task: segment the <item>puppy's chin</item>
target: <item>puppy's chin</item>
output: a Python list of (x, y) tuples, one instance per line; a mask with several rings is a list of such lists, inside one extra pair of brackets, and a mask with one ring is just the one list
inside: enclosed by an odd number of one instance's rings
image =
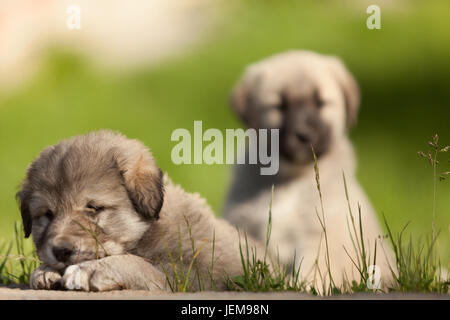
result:
[(64, 263), (58, 262), (56, 264), (52, 264), (44, 261), (45, 264), (49, 266), (53, 269), (57, 271), (62, 271), (69, 266)]
[(68, 266), (77, 264), (82, 262), (87, 261), (95, 260), (103, 258), (107, 256), (124, 254), (125, 250), (123, 246), (115, 242), (111, 241), (108, 241), (100, 245), (99, 244), (96, 250), (95, 244), (89, 246), (88, 250), (78, 250), (69, 257), (66, 262), (61, 262), (57, 260), (51, 251), (51, 246), (47, 246), (38, 251), (38, 256), (41, 261), (55, 270), (61, 271), (68, 267)]
[(296, 142), (290, 143), (285, 140), (283, 144), (283, 141), (280, 146), (280, 156), (288, 162), (294, 165), (302, 166), (303, 165), (308, 165), (314, 161), (313, 150), (315, 154), (318, 159), (327, 153), (329, 147), (323, 144), (318, 144), (300, 143)]
[(53, 269), (58, 271), (62, 271), (68, 267), (68, 266), (77, 264), (86, 261), (94, 260), (99, 259), (107, 255), (97, 255), (94, 253), (88, 252), (90, 253), (84, 252), (86, 253), (80, 253), (76, 255), (70, 257), (64, 262), (57, 261), (53, 256), (54, 255), (40, 255), (40, 259), (43, 263), (47, 265)]
[(62, 271), (70, 264), (57, 261), (53, 256), (54, 255), (43, 254), (38, 252), (38, 256), (40, 261), (44, 264), (48, 266), (57, 271)]
[(296, 165), (301, 166), (309, 164), (310, 164), (314, 159), (310, 148), (308, 151), (305, 147), (305, 150), (297, 150), (293, 151), (288, 149), (288, 150), (282, 148), (281, 150), (280, 148), (280, 156), (287, 162), (291, 163), (292, 165)]

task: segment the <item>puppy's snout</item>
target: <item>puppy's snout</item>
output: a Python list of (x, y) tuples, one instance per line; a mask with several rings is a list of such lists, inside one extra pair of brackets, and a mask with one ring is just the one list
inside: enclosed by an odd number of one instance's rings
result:
[(54, 257), (55, 255), (56, 260), (63, 263), (67, 262), (70, 257), (73, 253), (73, 248), (72, 248), (67, 245), (65, 246), (54, 246), (52, 250)]

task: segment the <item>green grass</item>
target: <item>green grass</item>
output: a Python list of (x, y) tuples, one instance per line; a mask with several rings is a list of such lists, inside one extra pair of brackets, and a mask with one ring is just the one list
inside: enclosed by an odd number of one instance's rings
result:
[[(376, 265), (377, 245), (379, 239), (375, 239), (375, 245), (372, 259), (365, 242), (361, 216), (361, 207), (358, 205), (358, 221), (356, 221), (350, 205), (348, 190), (345, 175), (343, 177), (346, 198), (348, 203), (349, 217), (348, 235), (351, 239), (356, 256), (356, 262), (345, 248), (346, 253), (360, 275), (359, 280), (350, 280), (344, 275), (342, 285), (336, 286), (331, 271), (331, 263), (329, 257), (326, 220), (321, 190), (320, 175), (317, 159), (313, 149), (316, 185), (321, 205), (320, 212), (316, 209), (318, 219), (322, 228), (325, 245), (326, 270), (320, 270), (316, 263), (314, 275), (319, 276), (323, 287), (317, 287), (315, 278), (310, 283), (299, 277), (301, 265), (290, 274), (276, 259), (267, 260), (265, 254), (263, 260), (257, 258), (256, 249), (250, 248), (245, 234), (245, 246), (240, 242), (240, 252), (243, 270), (242, 275), (229, 279), (229, 290), (259, 292), (292, 290), (322, 295), (352, 294), (361, 292), (376, 293), (400, 292), (404, 293), (412, 292), (446, 294), (450, 293), (450, 279), (446, 265), (441, 263), (439, 252), (436, 246), (439, 235), (435, 233), (435, 224), (433, 219), (430, 239), (425, 241), (414, 241), (411, 236), (406, 242), (403, 238), (407, 225), (397, 234), (393, 234), (385, 217), (384, 218), (385, 226), (388, 232), (387, 237), (395, 253), (395, 265), (389, 265), (393, 280), (382, 287), (375, 286), (369, 287), (369, 282), (375, 284), (371, 276), (375, 276), (375, 269), (371, 270), (370, 265)], [(439, 163), (438, 154), (448, 152), (450, 147), (438, 145), (438, 134), (428, 143), (433, 151), (426, 155), (422, 152), (419, 153), (429, 160), (434, 169), (433, 172), (434, 180), (439, 177), (444, 181), (449, 172), (438, 173)], [(270, 239), (272, 215), (272, 201), (270, 205), (266, 239), (266, 254)], [(437, 200), (434, 196), (433, 211), (435, 210)], [(387, 253), (383, 249), (383, 254)]]
[(0, 243), (0, 284), (7, 284), (5, 285), (17, 284), (28, 285), (32, 271), (38, 267), (40, 263), (35, 251), (26, 251), (22, 224), (17, 222), (14, 226), (14, 238), (9, 242)]
[[(375, 270), (371, 271), (370, 266), (376, 264), (378, 238), (376, 240), (372, 259), (364, 240), (364, 233), (361, 215), (361, 206), (358, 206), (358, 220), (357, 222), (351, 208), (345, 175), (343, 174), (345, 194), (348, 205), (348, 235), (351, 239), (356, 258), (355, 260), (349, 253), (350, 248), (344, 248), (348, 256), (360, 275), (359, 280), (350, 280), (344, 275), (343, 285), (337, 286), (333, 280), (328, 246), (326, 217), (321, 190), (320, 175), (317, 159), (313, 149), (316, 188), (320, 199), (320, 211), (316, 208), (317, 218), (320, 223), (325, 241), (326, 270), (320, 270), (317, 263), (313, 274), (319, 277), (323, 287), (316, 287), (316, 278), (309, 282), (300, 277), (301, 263), (290, 271), (287, 267), (281, 264), (276, 254), (270, 254), (268, 250), (270, 242), (272, 226), (272, 203), (274, 188), (272, 186), (272, 197), (270, 202), (264, 256), (262, 260), (254, 247), (250, 247), (245, 233), (243, 243), (240, 236), (239, 244), (242, 270), (242, 274), (234, 277), (226, 276), (227, 290), (259, 292), (284, 291), (306, 292), (315, 295), (323, 295), (352, 294), (362, 292), (378, 293), (397, 292), (411, 292), (449, 294), (450, 280), (446, 266), (442, 263), (436, 246), (440, 234), (435, 232), (435, 221), (433, 217), (431, 236), (425, 241), (404, 240), (404, 235), (407, 225), (397, 234), (393, 234), (385, 217), (384, 221), (395, 256), (395, 265), (390, 266), (393, 279), (393, 283), (386, 283), (384, 288), (380, 287), (371, 288), (367, 285), (375, 274)], [(169, 261), (168, 265), (161, 265), (167, 281), (168, 288), (173, 292), (205, 291), (205, 281), (211, 281), (211, 289), (216, 288), (213, 277), (215, 254), (215, 234), (212, 240), (213, 245), (211, 258), (210, 279), (204, 279), (200, 274), (196, 259), (205, 245), (206, 241), (198, 248), (192, 235), (190, 222), (185, 218), (186, 228), (191, 240), (191, 256), (189, 264), (185, 259), (185, 253), (182, 249), (182, 240), (181, 227), (178, 232), (179, 240), (178, 250), (174, 253), (167, 247)], [(0, 246), (0, 283), (28, 284), (31, 273), (39, 264), (35, 254), (29, 255), (25, 254), (22, 226), (16, 222), (14, 232), (18, 255), (11, 255), (13, 242)], [(420, 155), (428, 160), (433, 169), (434, 181), (445, 180), (450, 173), (446, 171), (440, 172), (441, 155), (449, 152), (450, 146), (440, 146), (437, 133), (428, 144), (432, 150), (427, 153), (420, 151)], [(98, 242), (94, 230), (78, 224)], [(433, 189), (433, 214), (436, 207), (436, 189)], [(294, 251), (294, 267), (296, 259)]]
[(185, 221), (191, 243), (191, 249), (192, 249), (190, 262), (187, 264), (185, 257), (186, 252), (183, 252), (182, 245), (182, 235), (180, 225), (178, 229), (179, 243), (177, 252), (173, 253), (171, 251), (167, 244), (166, 239), (164, 239), (169, 260), (169, 265), (164, 265), (160, 260), (159, 263), (165, 275), (169, 289), (173, 292), (180, 292), (203, 291), (205, 287), (205, 281), (209, 281), (211, 288), (215, 288), (215, 283), (212, 274), (213, 274), (215, 258), (215, 231), (212, 239), (213, 245), (211, 259), (211, 266), (209, 269), (209, 279), (204, 279), (200, 273), (197, 261), (197, 257), (203, 249), (207, 241), (206, 239), (198, 249), (196, 246), (195, 239), (193, 238), (190, 223), (185, 216)]
[[(404, 240), (404, 233), (406, 226), (396, 236), (392, 233), (386, 220), (385, 225), (388, 231), (388, 237), (394, 249), (395, 257), (395, 265), (390, 266), (393, 279), (386, 287), (370, 288), (367, 283), (371, 281), (371, 275), (375, 275), (375, 270), (371, 271), (370, 266), (376, 264), (377, 247), (376, 243), (372, 259), (365, 246), (360, 210), (358, 217), (358, 232), (354, 217), (350, 210), (352, 225), (349, 229), (349, 235), (353, 241), (357, 259), (355, 261), (348, 255), (360, 275), (359, 280), (350, 281), (345, 277), (341, 286), (336, 286), (331, 275), (330, 262), (327, 263), (327, 270), (318, 270), (317, 264), (315, 273), (322, 279), (323, 287), (315, 286), (316, 281), (308, 282), (299, 277), (301, 266), (297, 269), (293, 269), (291, 273), (275, 259), (258, 259), (255, 249), (250, 247), (245, 235), (244, 244), (240, 243), (240, 251), (243, 274), (228, 279), (228, 290), (235, 291), (265, 292), (284, 291), (294, 291), (326, 296), (342, 294), (369, 293), (389, 293), (393, 292), (412, 293), (429, 293), (446, 294), (450, 293), (450, 278), (444, 266), (439, 259), (435, 245), (437, 241), (415, 241), (411, 238)], [(317, 216), (323, 227), (324, 235), (326, 232), (324, 217)], [(267, 228), (270, 233), (270, 221)], [(329, 256), (328, 248), (325, 254)], [(438, 234), (434, 239), (438, 239)]]
[[(240, 235), (239, 240), (239, 245), (242, 269), (242, 274), (234, 277), (227, 276), (227, 289), (231, 291), (245, 291), (258, 292), (281, 291), (307, 291), (306, 283), (300, 279), (300, 275), (301, 261), (298, 268), (293, 267), (291, 271), (285, 266), (280, 263), (278, 256), (269, 255), (268, 249), (270, 241), (272, 226), (272, 206), (274, 187), (272, 187), (272, 195), (269, 208), (269, 215), (267, 227), (265, 248), (263, 261), (260, 259), (255, 247), (250, 247), (248, 241), (247, 234), (244, 232), (244, 244)], [(293, 261), (295, 267), (297, 259), (294, 252), (294, 257)]]

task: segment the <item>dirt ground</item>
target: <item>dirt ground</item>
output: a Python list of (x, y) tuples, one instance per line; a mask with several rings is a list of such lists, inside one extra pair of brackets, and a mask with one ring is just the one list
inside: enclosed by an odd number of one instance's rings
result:
[(104, 293), (94, 293), (59, 291), (34, 290), (21, 288), (16, 288), (0, 287), (0, 300), (118, 300), (217, 300), (307, 300), (328, 299), (347, 300), (345, 299), (364, 300), (374, 300), (378, 299), (397, 300), (450, 300), (450, 295), (414, 294), (391, 294), (383, 295), (361, 294), (350, 296), (340, 296), (321, 298), (302, 293), (284, 292), (286, 293), (248, 293), (226, 292), (215, 292), (183, 293), (169, 294), (165, 292), (133, 291), (129, 290), (108, 292)]

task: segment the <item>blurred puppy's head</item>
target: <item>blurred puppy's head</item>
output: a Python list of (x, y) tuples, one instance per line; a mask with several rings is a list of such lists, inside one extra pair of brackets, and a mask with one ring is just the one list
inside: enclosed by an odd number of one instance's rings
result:
[(17, 196), (19, 202), (26, 238), (32, 233), (39, 257), (45, 263), (56, 269), (62, 269), (71, 264), (103, 257), (107, 255), (122, 254), (133, 248), (148, 228), (150, 220), (158, 219), (163, 202), (163, 189), (161, 172), (147, 148), (137, 140), (130, 140), (121, 135), (108, 131), (101, 131), (69, 139), (44, 149), (40, 155), (28, 168), (27, 175)]
[(345, 135), (347, 129), (355, 123), (359, 104), (359, 89), (355, 80), (338, 58), (318, 54), (306, 51), (290, 51), (267, 58), (249, 66), (241, 79), (235, 87), (232, 93), (232, 105), (236, 111), (247, 125), (252, 128), (280, 129), (280, 153), (282, 157), (299, 164), (307, 163), (313, 160), (311, 145), (318, 156), (327, 152), (332, 144)]

